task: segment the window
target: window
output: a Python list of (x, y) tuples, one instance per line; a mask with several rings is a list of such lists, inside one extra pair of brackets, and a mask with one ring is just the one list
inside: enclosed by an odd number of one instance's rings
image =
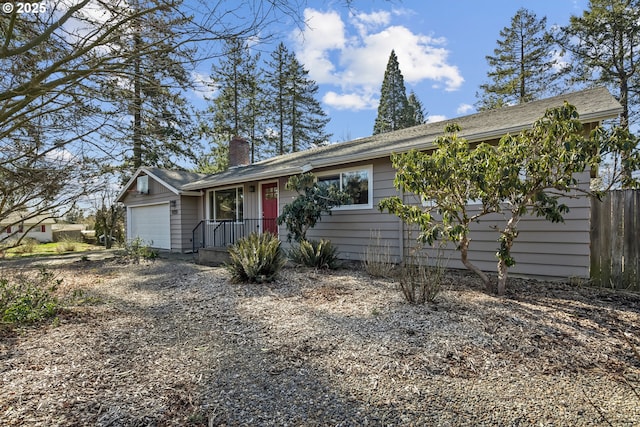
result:
[(335, 209), (355, 209), (372, 208), (373, 199), (372, 170), (372, 166), (367, 166), (362, 168), (335, 172), (319, 176), (318, 181), (319, 185), (333, 186), (347, 193), (350, 197), (350, 201), (345, 205), (341, 206)]
[(46, 231), (46, 225), (40, 225), (40, 231), (43, 233), (47, 232)]
[(143, 194), (149, 194), (148, 180), (148, 176), (144, 175), (138, 177), (136, 181), (137, 185), (137, 189), (138, 193)]
[(13, 231), (12, 230), (11, 226), (8, 226), (6, 229), (6, 233), (9, 234)]
[(209, 193), (209, 218), (215, 221), (230, 221), (243, 222), (243, 188), (240, 187), (211, 191)]

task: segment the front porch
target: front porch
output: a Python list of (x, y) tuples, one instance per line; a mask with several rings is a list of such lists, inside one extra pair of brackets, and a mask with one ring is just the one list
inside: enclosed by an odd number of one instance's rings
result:
[(213, 220), (201, 220), (192, 232), (193, 253), (197, 253), (202, 249), (217, 249), (226, 252), (227, 246), (231, 245), (243, 238), (254, 232), (258, 233), (269, 232), (275, 235), (278, 234), (277, 218), (245, 219), (240, 221), (228, 220), (217, 221)]

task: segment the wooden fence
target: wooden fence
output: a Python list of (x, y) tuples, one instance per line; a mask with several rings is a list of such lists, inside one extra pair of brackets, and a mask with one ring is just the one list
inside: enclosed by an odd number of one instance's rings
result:
[(591, 264), (590, 273), (592, 282), (596, 285), (620, 289), (640, 290), (640, 190), (616, 190), (608, 193), (602, 200), (592, 199), (591, 206), (591, 245), (590, 249), (591, 257)]

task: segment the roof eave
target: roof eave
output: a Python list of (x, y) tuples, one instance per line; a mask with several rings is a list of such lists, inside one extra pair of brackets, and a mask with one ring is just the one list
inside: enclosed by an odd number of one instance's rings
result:
[[(406, 148), (374, 150), (367, 151), (366, 153), (354, 155), (347, 155), (316, 160), (312, 162), (314, 169), (376, 159), (389, 156), (393, 153), (407, 152), (412, 149), (423, 150), (429, 150), (435, 148), (434, 140), (422, 142), (417, 142)], [(297, 174), (302, 172), (302, 165), (280, 169), (272, 172), (265, 172), (242, 177), (222, 179), (214, 184), (209, 182), (187, 184), (183, 187), (187, 190), (199, 190), (250, 181), (259, 181)], [(471, 143), (478, 143), (498, 139), (507, 134), (515, 134), (532, 127), (531, 123), (479, 133), (464, 135), (461, 135)], [(580, 121), (584, 123), (592, 123), (615, 118), (622, 112), (622, 107), (615, 107), (607, 110), (584, 114), (580, 115)], [(405, 139), (403, 143), (407, 144), (413, 140), (420, 140), (420, 136)]]
[(132, 185), (136, 178), (144, 171), (146, 175), (150, 176), (155, 180), (175, 194), (180, 196), (180, 190), (162, 180), (146, 168), (143, 166), (138, 168), (131, 178), (129, 180), (123, 187), (118, 196), (115, 202), (123, 202), (124, 198), (128, 192), (128, 188)]
[(187, 191), (181, 190), (177, 193), (181, 196), (200, 196), (202, 195), (201, 191)]

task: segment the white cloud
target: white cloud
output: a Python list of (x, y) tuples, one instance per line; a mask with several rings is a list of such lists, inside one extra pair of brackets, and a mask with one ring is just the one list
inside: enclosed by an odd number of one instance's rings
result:
[(368, 13), (352, 13), (350, 16), (352, 23), (357, 29), (361, 37), (363, 37), (367, 35), (369, 31), (382, 27), (389, 24), (392, 15), (386, 11), (378, 11), (367, 14)]
[(306, 25), (304, 33), (298, 30), (294, 33), (294, 39), (296, 39), (299, 47), (296, 52), (298, 58), (310, 72), (311, 76), (316, 82), (321, 83), (331, 82), (335, 81), (335, 67), (330, 57), (330, 53), (334, 50), (340, 50), (344, 48), (346, 42), (344, 24), (340, 16), (337, 12), (329, 12), (325, 13), (312, 9), (305, 9), (304, 14)]
[[(130, 8), (126, 1), (118, 0), (109, 5), (114, 9), (109, 9), (103, 5), (97, 2), (89, 2), (73, 14), (62, 26), (63, 32), (63, 37), (72, 43), (77, 43), (96, 42), (100, 36), (109, 28), (106, 24), (121, 21), (122, 17), (119, 13), (126, 13)], [(68, 12), (70, 8), (75, 6), (80, 2), (77, 0), (66, 0), (56, 3), (48, 4), (47, 9), (54, 16), (58, 17)], [(99, 44), (95, 49), (97, 52), (104, 53), (111, 49), (118, 49), (118, 46), (112, 46)]]
[(372, 98), (371, 94), (366, 94), (351, 92), (353, 93), (346, 93), (340, 94), (333, 91), (329, 91), (324, 95), (323, 100), (324, 103), (333, 107), (339, 110), (352, 110), (356, 111), (364, 109), (369, 109), (376, 108), (378, 104), (378, 100)]
[(76, 164), (80, 164), (80, 158), (64, 147), (60, 147), (51, 150), (44, 155), (45, 159), (50, 163), (58, 165), (58, 167), (72, 163)]
[(431, 115), (426, 118), (426, 123), (433, 123), (440, 122), (448, 119), (447, 118), (447, 117), (443, 115)]
[(319, 84), (330, 84), (340, 88), (325, 95), (325, 103), (338, 108), (362, 109), (375, 108), (377, 102), (370, 102), (373, 95), (379, 93), (390, 52), (395, 49), (403, 76), (408, 84), (415, 85), (425, 81), (430, 81), (437, 87), (449, 91), (457, 90), (464, 81), (458, 67), (448, 62), (449, 51), (445, 48), (446, 40), (415, 33), (403, 26), (390, 25), (396, 13), (381, 11), (369, 13), (350, 13), (348, 24), (352, 27), (351, 33), (339, 14), (335, 11), (323, 12), (309, 8), (304, 11), (308, 26), (305, 30), (294, 33), (294, 38), (297, 42), (296, 55), (310, 72), (310, 77)]
[(468, 104), (460, 104), (457, 109), (456, 112), (457, 114), (461, 114), (462, 115), (467, 114), (474, 110), (474, 108), (472, 105)]
[(214, 85), (213, 81), (209, 75), (196, 71), (191, 71), (192, 79), (195, 84), (193, 91), (196, 97), (204, 100), (213, 98), (217, 90)]

